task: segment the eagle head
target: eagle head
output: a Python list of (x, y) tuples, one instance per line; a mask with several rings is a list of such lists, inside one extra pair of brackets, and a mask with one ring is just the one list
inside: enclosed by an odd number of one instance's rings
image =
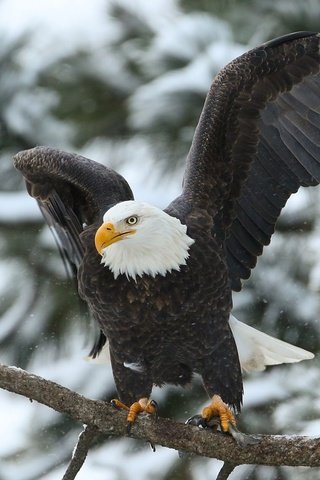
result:
[(195, 242), (187, 234), (187, 227), (176, 218), (169, 215), (161, 209), (140, 201), (125, 201), (117, 204), (108, 210), (103, 217), (103, 223), (96, 232), (95, 239), (95, 245), (98, 252), (102, 257), (101, 262), (111, 270), (116, 278), (121, 274), (134, 278), (146, 274), (154, 277), (158, 274), (165, 276), (169, 272), (173, 270), (179, 270), (181, 266), (186, 264), (189, 248)]

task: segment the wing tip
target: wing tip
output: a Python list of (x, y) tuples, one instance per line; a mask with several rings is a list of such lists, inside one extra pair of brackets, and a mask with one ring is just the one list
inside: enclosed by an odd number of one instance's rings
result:
[(266, 47), (275, 47), (279, 46), (284, 43), (295, 40), (304, 38), (313, 37), (311, 36), (319, 37), (320, 35), (318, 32), (314, 31), (296, 31), (298, 32), (294, 32), (283, 35), (272, 39), (262, 44), (261, 46)]

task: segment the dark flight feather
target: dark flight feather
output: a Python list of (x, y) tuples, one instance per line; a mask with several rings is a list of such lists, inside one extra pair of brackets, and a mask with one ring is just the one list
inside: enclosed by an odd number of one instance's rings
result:
[(116, 172), (111, 169), (79, 155), (69, 153), (46, 147), (37, 147), (27, 152), (16, 154), (14, 163), (16, 168), (25, 176), (29, 194), (37, 199), (41, 211), (50, 228), (54, 229), (68, 262), (77, 269), (83, 257), (83, 246), (80, 239), (80, 235), (83, 230), (84, 225), (90, 225), (96, 222), (101, 222), (104, 212), (113, 205), (121, 201), (133, 199), (133, 194), (126, 180)]
[[(319, 154), (320, 119), (319, 94), (320, 90), (319, 57), (319, 35), (306, 32), (298, 32), (268, 42), (238, 58), (225, 67), (215, 79), (209, 91), (188, 158), (183, 195), (185, 199), (210, 211), (213, 218), (214, 228), (225, 240), (231, 285), (234, 290), (241, 290), (241, 279), (248, 278), (258, 256), (269, 242), (277, 219), (289, 196), (301, 186), (317, 185), (320, 181)], [(260, 227), (263, 220), (270, 225), (265, 229)]]
[[(181, 268), (181, 274), (173, 273), (155, 278), (140, 278), (130, 283), (123, 275), (115, 281), (108, 269), (100, 265), (98, 256), (93, 247), (93, 237), (107, 209), (119, 202), (134, 198), (126, 181), (113, 170), (79, 156), (44, 147), (40, 147), (17, 154), (13, 162), (26, 178), (29, 193), (37, 199), (47, 223), (54, 229), (68, 260), (78, 272), (79, 290), (88, 302), (101, 328), (101, 335), (91, 352), (95, 356), (109, 337), (111, 358), (116, 383), (120, 397), (127, 402), (149, 395), (153, 384), (162, 384), (167, 381), (183, 385), (190, 380), (193, 371), (200, 372), (209, 395), (218, 392), (225, 401), (239, 410), (242, 399), (242, 381), (236, 347), (227, 322), (231, 307), (231, 289), (240, 290), (242, 279), (247, 279), (264, 247), (269, 243), (281, 211), (290, 195), (300, 187), (317, 185), (320, 181), (320, 78), (319, 33), (297, 32), (265, 43), (229, 63), (214, 79), (204, 106), (188, 157), (181, 195), (168, 206), (166, 212), (187, 225), (190, 237), (196, 238), (199, 231), (205, 232), (195, 243), (186, 268)], [(117, 305), (122, 302), (127, 315), (117, 317)], [(147, 357), (141, 358), (141, 346), (148, 344)], [(138, 364), (140, 372), (132, 372), (127, 365)], [(188, 315), (196, 316), (198, 325), (192, 324)], [(185, 359), (184, 341), (188, 348), (189, 358)], [(150, 300), (149, 291), (154, 291), (156, 296)], [(170, 363), (175, 355), (180, 362)], [(138, 333), (132, 334), (134, 325)], [(197, 264), (205, 267), (197, 270)], [(189, 312), (183, 306), (188, 304)]]

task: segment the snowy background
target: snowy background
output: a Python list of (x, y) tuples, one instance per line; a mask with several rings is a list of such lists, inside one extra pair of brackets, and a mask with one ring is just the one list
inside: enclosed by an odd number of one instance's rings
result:
[[(294, 30), (319, 30), (320, 21), (319, 0), (302, 2), (253, 0), (239, 1), (113, 0), (0, 0), (0, 348), (1, 362), (22, 367), (93, 398), (111, 399), (115, 394), (110, 366), (90, 365), (84, 359), (90, 348), (94, 330), (81, 310), (73, 284), (67, 279), (54, 243), (33, 200), (27, 196), (22, 180), (12, 167), (12, 156), (20, 150), (42, 144), (77, 152), (115, 168), (127, 178), (136, 196), (163, 207), (179, 193), (184, 162), (205, 96), (213, 77), (228, 61), (262, 41)], [(319, 307), (320, 273), (320, 224), (319, 189), (302, 190), (290, 200), (272, 242), (243, 291), (235, 296), (235, 316), (269, 333), (318, 353), (320, 349)], [(81, 426), (45, 407), (0, 390), (0, 480), (61, 479)], [(239, 427), (248, 432), (320, 435), (320, 379), (318, 355), (315, 360), (294, 366), (278, 367), (246, 379), (244, 405)], [(145, 443), (132, 440), (102, 438), (92, 451), (77, 478), (95, 480), (165, 479), (170, 480), (214, 479), (221, 463), (214, 460), (179, 458), (175, 451), (158, 447), (155, 454)], [(184, 391), (172, 388), (156, 389), (153, 396), (160, 404), (160, 414), (183, 420), (198, 411), (207, 399), (198, 384)], [(230, 480), (319, 479), (320, 469), (260, 468), (244, 466), (236, 469)]]

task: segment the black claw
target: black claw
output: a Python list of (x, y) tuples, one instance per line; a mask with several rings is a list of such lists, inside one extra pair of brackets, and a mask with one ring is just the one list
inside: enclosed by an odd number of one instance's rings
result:
[(126, 427), (127, 433), (128, 434), (130, 434), (132, 425), (132, 422), (128, 421), (127, 424), (127, 429)]
[(195, 415), (186, 420), (185, 424), (197, 426), (197, 427), (205, 429), (210, 428), (211, 428), (217, 424), (217, 422), (211, 422), (213, 421), (207, 422), (201, 415), (197, 414), (198, 415)]
[(154, 444), (153, 443), (149, 441), (150, 446), (153, 452), (156, 452), (156, 448)]
[(158, 418), (158, 405), (156, 401), (151, 399), (150, 401), (150, 405), (154, 407), (155, 408), (155, 412), (153, 414), (156, 421)]
[(201, 415), (194, 415), (186, 420), (185, 423), (185, 424), (189, 425), (193, 425), (198, 427), (201, 428), (207, 428), (206, 422)]
[(110, 403), (112, 406), (118, 410), (119, 410), (119, 406), (118, 408), (117, 404), (115, 400), (111, 400)]

